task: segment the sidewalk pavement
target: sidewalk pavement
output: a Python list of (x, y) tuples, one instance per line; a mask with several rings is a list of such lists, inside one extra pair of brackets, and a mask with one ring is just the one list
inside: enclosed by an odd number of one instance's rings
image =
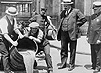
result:
[[(71, 73), (93, 73), (93, 70), (87, 70), (86, 67), (91, 66), (90, 57), (91, 57), (90, 54), (90, 45), (87, 43), (86, 36), (82, 36), (82, 37), (78, 39), (77, 48), (76, 63), (76, 68), (72, 71), (68, 71), (68, 68), (60, 69), (58, 69), (57, 64), (59, 64), (61, 60), (60, 59), (60, 50), (58, 49), (61, 49), (61, 42), (56, 40), (52, 41), (50, 41), (51, 46), (51, 50), (50, 50), (52, 58), (53, 66), (54, 70), (53, 73), (68, 73), (66, 72)], [(47, 68), (46, 63), (44, 59), (37, 58), (38, 68), (38, 72), (33, 72), (36, 73), (47, 73), (47, 71), (45, 69)], [(18, 73), (25, 73), (23, 72), (15, 72)], [(2, 71), (0, 71), (0, 73), (5, 73)], [(66, 62), (69, 63), (69, 60)]]
[[(58, 66), (61, 62), (60, 54), (60, 50), (58, 49), (61, 49), (61, 42), (56, 40), (50, 41), (51, 48), (50, 53), (52, 58), (53, 66), (53, 73), (94, 73), (93, 70), (88, 70), (87, 68), (91, 67), (91, 59), (90, 50), (90, 46), (87, 41), (86, 38), (86, 36), (82, 36), (82, 37), (78, 39), (76, 55), (75, 65), (75, 69), (71, 71), (68, 71), (68, 67), (67, 67), (63, 69), (58, 69)], [(42, 61), (37, 60), (39, 68), (40, 66), (44, 66), (42, 68), (46, 67), (45, 60), (40, 60)], [(67, 64), (69, 63), (70, 57), (70, 53), (68, 53), (68, 57)], [(39, 73), (48, 73), (44, 71), (46, 70), (39, 70)]]
[[(78, 39), (77, 44), (77, 48), (76, 52), (79, 54), (83, 54), (90, 55), (90, 46), (88, 42), (87, 41), (86, 36), (80, 36), (82, 37)], [(52, 48), (53, 47), (59, 49), (61, 49), (61, 41), (54, 40), (50, 40), (52, 41), (49, 41)]]

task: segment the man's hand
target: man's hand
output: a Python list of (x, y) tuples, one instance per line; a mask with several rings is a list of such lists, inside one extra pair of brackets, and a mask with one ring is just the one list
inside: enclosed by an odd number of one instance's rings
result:
[(15, 40), (12, 44), (13, 46), (17, 46), (18, 44), (17, 40), (16, 42)]
[(33, 40), (33, 36), (29, 36), (29, 39)]
[(19, 36), (20, 40), (21, 39), (25, 36), (21, 34)]
[(99, 44), (101, 43), (100, 39), (99, 41), (98, 39), (96, 43)]

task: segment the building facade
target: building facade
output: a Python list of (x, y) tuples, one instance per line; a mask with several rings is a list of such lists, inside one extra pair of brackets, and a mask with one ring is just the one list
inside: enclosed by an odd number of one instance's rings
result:
[[(59, 17), (60, 13), (63, 9), (62, 5), (61, 4), (62, 0), (0, 0), (0, 16), (1, 18), (4, 14), (4, 11), (8, 8), (6, 7), (12, 6), (16, 6), (19, 11), (18, 19), (19, 18), (23, 18), (21, 19), (26, 20), (31, 17), (32, 10), (33, 11), (37, 11), (35, 12), (40, 13), (40, 9), (44, 7), (47, 8), (47, 15), (51, 16), (53, 18), (51, 19), (53, 23), (56, 27), (57, 29), (58, 27), (59, 21), (60, 21)], [(85, 16), (89, 16), (93, 13), (92, 8), (92, 4), (94, 1), (98, 1), (96, 0), (72, 0), (74, 3), (73, 7), (80, 9), (81, 12), (84, 13)], [(81, 29), (83, 30), (81, 31), (85, 33), (87, 30), (88, 24), (86, 23), (87, 24), (83, 25)], [(101, 1), (101, 0), (98, 0), (100, 1)]]

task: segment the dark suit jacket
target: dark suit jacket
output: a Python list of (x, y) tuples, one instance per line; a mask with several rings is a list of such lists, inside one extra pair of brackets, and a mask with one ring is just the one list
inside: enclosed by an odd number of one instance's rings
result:
[[(67, 21), (68, 27), (69, 27), (68, 31), (70, 39), (73, 40), (77, 40), (78, 36), (77, 38), (78, 28), (77, 20), (80, 20), (86, 17), (81, 13), (79, 9), (72, 9), (71, 13), (69, 13), (69, 15), (61, 19), (61, 21), (58, 29), (57, 40), (61, 40), (61, 27), (64, 19), (68, 20)], [(65, 14), (62, 14), (66, 12), (64, 11), (59, 15), (63, 15)]]
[(88, 26), (89, 30), (88, 28), (89, 31), (87, 37), (88, 35), (88, 42), (91, 44), (96, 44), (97, 40), (101, 40), (101, 13), (99, 16), (92, 20), (91, 19), (91, 24)]

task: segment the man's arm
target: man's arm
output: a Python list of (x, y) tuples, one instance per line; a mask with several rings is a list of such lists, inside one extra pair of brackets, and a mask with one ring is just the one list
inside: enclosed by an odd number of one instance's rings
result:
[(80, 28), (87, 20), (86, 18), (83, 18), (81, 19), (78, 21), (77, 20), (77, 24)]
[(13, 41), (7, 33), (5, 33), (4, 36), (6, 39), (7, 40), (14, 46), (17, 46), (18, 45), (17, 41)]
[(77, 12), (77, 24), (80, 28), (87, 20), (84, 15), (79, 9)]
[(14, 24), (14, 28), (15, 34), (16, 32), (19, 36), (19, 38), (23, 38), (25, 36), (23, 35), (22, 34), (19, 29), (16, 18), (14, 18), (15, 23)]
[(43, 38), (43, 33), (39, 28), (39, 32), (37, 38), (33, 37), (32, 35), (28, 37), (31, 39), (34, 40), (39, 43), (41, 43), (41, 42)]
[(7, 28), (8, 24), (6, 20), (4, 19), (3, 18), (0, 22), (0, 24), (1, 22), (0, 27), (2, 34), (6, 40), (10, 42), (12, 45), (17, 46), (18, 45), (17, 41), (13, 41), (8, 34), (8, 29)]
[(37, 16), (38, 15), (36, 15), (32, 17), (27, 21), (32, 22), (36, 22)]
[(51, 27), (55, 30), (56, 30), (54, 24), (53, 26), (52, 22), (50, 18), (52, 17), (48, 16), (47, 17), (47, 18)]
[(101, 43), (101, 29), (97, 30), (99, 31), (96, 31), (98, 35), (99, 35), (96, 43), (98, 44)]

